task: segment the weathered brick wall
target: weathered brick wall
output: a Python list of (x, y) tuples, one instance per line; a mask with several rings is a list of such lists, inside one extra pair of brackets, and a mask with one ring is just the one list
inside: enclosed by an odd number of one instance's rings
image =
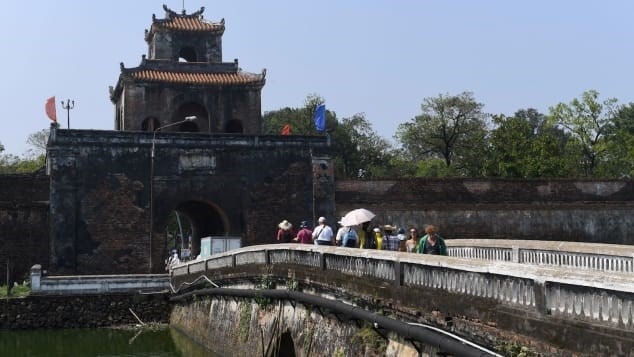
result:
[(634, 244), (634, 182), (617, 180), (522, 180), (480, 179), (413, 179), (407, 180), (359, 181), (339, 181), (336, 185), (337, 212), (341, 215), (353, 208), (365, 207), (377, 214), (374, 224), (392, 224), (402, 227), (418, 227), (423, 229), (426, 224), (436, 224), (446, 238), (481, 238), (555, 240), (628, 244)]
[(4, 285), (6, 281), (6, 270), (8, 261), (13, 281), (22, 281), (32, 265), (38, 263), (47, 269), (48, 263), (49, 242), (48, 238), (49, 222), (48, 202), (49, 198), (49, 178), (42, 174), (22, 175), (0, 175), (0, 285)]
[[(55, 130), (49, 149), (51, 172), (51, 274), (82, 274), (162, 272), (167, 250), (165, 228), (171, 211), (178, 211), (192, 223), (194, 240), (211, 235), (241, 237), (244, 245), (274, 242), (278, 222), (285, 218), (297, 223), (302, 219), (311, 220), (313, 206), (320, 209), (319, 215), (334, 217), (334, 182), (327, 158), (328, 148), (325, 137), (260, 137), (237, 135), (173, 134), (163, 133), (156, 138), (153, 170), (151, 163), (152, 134), (144, 133)], [(314, 189), (330, 193), (313, 199)], [(324, 156), (323, 160), (313, 163), (312, 154)], [(318, 174), (320, 183), (313, 186), (313, 176)], [(320, 170), (312, 170), (317, 164)]]
[(129, 310), (130, 308), (144, 323), (155, 322), (168, 323), (171, 307), (167, 294), (140, 295), (136, 294), (94, 294), (96, 295), (32, 296), (7, 299), (3, 301), (3, 308), (0, 312), (0, 329), (70, 328), (88, 328), (135, 324), (139, 323)]

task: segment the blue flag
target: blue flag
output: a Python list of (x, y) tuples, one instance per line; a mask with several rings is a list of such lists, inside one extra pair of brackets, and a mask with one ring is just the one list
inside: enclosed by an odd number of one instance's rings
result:
[(317, 131), (321, 132), (326, 130), (326, 113), (325, 104), (320, 104), (315, 110), (314, 115), (314, 119), (315, 127)]

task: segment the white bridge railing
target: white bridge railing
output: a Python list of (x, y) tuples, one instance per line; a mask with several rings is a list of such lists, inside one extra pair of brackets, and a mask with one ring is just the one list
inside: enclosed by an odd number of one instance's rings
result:
[[(433, 289), (471, 296), (522, 309), (533, 309), (536, 313), (621, 328), (634, 332), (634, 277), (628, 269), (613, 271), (609, 274), (589, 268), (581, 269), (572, 262), (584, 263), (583, 259), (571, 259), (568, 266), (566, 258), (534, 258), (535, 263), (526, 264), (496, 258), (509, 256), (501, 253), (486, 253), (480, 258), (474, 249), (476, 259), (453, 256), (446, 257), (397, 252), (296, 244), (279, 244), (246, 247), (212, 256), (206, 259), (177, 265), (171, 272), (172, 284), (177, 284), (216, 272), (215, 276), (246, 265), (265, 266), (282, 264), (291, 268), (335, 271), (352, 277), (376, 279), (387, 282), (396, 287), (415, 287), (423, 289)], [(510, 255), (518, 260), (522, 256), (518, 247), (489, 247), (491, 252), (495, 249), (511, 249)], [(537, 252), (559, 252), (551, 246), (542, 246)], [(454, 253), (468, 254), (452, 242), (450, 246)], [(596, 255), (610, 257), (607, 250), (596, 249)], [(580, 250), (588, 256), (588, 262), (592, 261), (593, 253)], [(607, 263), (608, 267), (619, 263)]]
[(457, 239), (455, 240), (446, 240), (449, 256), (464, 258), (503, 261), (534, 265), (558, 266), (579, 269), (597, 270), (607, 272), (621, 272), (634, 273), (634, 247), (629, 245), (544, 241), (510, 240), (476, 239)]

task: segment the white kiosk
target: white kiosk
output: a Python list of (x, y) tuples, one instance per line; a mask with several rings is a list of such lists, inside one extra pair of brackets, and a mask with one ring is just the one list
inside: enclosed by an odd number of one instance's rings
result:
[(217, 236), (210, 236), (201, 238), (200, 253), (200, 258), (205, 258), (210, 256), (214, 254), (222, 253), (231, 250), (236, 249), (241, 247), (241, 237)]

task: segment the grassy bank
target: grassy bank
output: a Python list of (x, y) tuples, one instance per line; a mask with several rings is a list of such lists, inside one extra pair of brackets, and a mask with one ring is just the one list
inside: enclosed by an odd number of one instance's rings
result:
[[(12, 288), (9, 296), (8, 297), (23, 297), (29, 295), (30, 291), (30, 287), (25, 284), (21, 284), (23, 285), (16, 285)], [(6, 285), (1, 285), (0, 288), (0, 299), (3, 298), (7, 298), (7, 287)]]

